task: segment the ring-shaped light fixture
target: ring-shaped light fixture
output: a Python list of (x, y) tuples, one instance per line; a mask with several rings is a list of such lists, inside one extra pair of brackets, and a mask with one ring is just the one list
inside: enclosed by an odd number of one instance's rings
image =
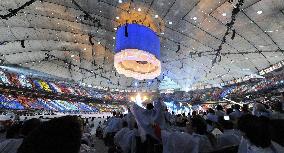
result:
[(153, 79), (161, 74), (161, 63), (159, 59), (160, 57), (160, 41), (158, 37), (154, 31), (147, 27), (143, 25), (137, 24), (127, 24), (118, 28), (116, 35), (116, 47), (115, 51), (116, 53), (114, 57), (114, 65), (118, 73), (123, 74), (127, 77), (132, 77), (139, 80), (148, 79)]

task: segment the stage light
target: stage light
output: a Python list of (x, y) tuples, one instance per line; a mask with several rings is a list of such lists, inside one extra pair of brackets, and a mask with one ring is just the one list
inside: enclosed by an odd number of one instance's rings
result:
[(143, 101), (146, 101), (148, 99), (147, 96), (144, 96)]
[(259, 15), (263, 13), (261, 10), (256, 12), (258, 13), (256, 14), (260, 14)]

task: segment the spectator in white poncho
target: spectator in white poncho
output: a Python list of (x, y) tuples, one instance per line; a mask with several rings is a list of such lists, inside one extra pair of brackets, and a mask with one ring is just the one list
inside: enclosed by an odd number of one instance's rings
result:
[(126, 143), (126, 140), (124, 138), (125, 134), (131, 130), (128, 127), (128, 126), (127, 122), (123, 122), (123, 128), (115, 134), (114, 139), (114, 143), (118, 145), (122, 150), (125, 153), (129, 153), (126, 151), (128, 151), (130, 147), (128, 143)]
[(225, 112), (223, 111), (223, 107), (221, 105), (217, 105), (215, 113), (218, 117), (222, 117), (225, 116)]
[(106, 124), (107, 124), (107, 125), (104, 131), (104, 137), (109, 133), (114, 133), (119, 131), (122, 127), (122, 119), (118, 117), (118, 114), (117, 116), (115, 111), (113, 114), (113, 115), (114, 116), (109, 119), (108, 120)]
[(242, 112), (240, 110), (240, 105), (236, 104), (234, 106), (234, 112), (233, 112), (229, 114), (230, 118), (233, 118), (231, 119), (235, 120), (241, 117), (242, 116)]
[(266, 109), (264, 105), (260, 103), (255, 103), (254, 105), (252, 114), (256, 116), (261, 116), (270, 117), (270, 112), (267, 110)]
[(159, 98), (154, 104), (155, 104), (155, 108), (151, 103), (147, 104), (146, 109), (143, 108), (135, 104), (132, 106), (131, 111), (133, 114), (137, 123), (142, 140), (145, 141), (146, 139), (146, 135), (148, 135), (158, 140), (160, 140), (159, 139), (155, 133), (155, 126), (159, 126), (162, 129), (166, 128), (165, 127), (165, 121), (164, 112), (162, 106), (162, 102)]
[(163, 149), (163, 153), (198, 153), (198, 140), (196, 139), (191, 135), (187, 133), (181, 132), (170, 132), (163, 130), (162, 131), (162, 135)]
[(133, 129), (134, 127), (134, 125), (136, 122), (134, 117), (130, 110), (129, 110), (127, 115), (124, 116), (122, 120), (127, 122), (128, 123), (128, 127), (129, 129)]

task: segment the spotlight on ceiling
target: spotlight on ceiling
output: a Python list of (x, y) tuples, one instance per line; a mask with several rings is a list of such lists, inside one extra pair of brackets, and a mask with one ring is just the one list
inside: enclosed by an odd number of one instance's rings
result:
[(222, 16), (226, 16), (226, 13), (223, 13)]
[(196, 20), (197, 20), (197, 17), (194, 17), (191, 19)]
[(261, 10), (256, 12), (258, 13), (256, 14), (260, 14), (259, 15), (263, 13)]

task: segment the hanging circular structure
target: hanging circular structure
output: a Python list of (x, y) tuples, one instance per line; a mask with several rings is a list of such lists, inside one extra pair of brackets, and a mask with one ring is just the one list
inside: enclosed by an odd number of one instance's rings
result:
[(123, 74), (127, 77), (132, 77), (139, 80), (148, 79), (153, 79), (160, 75), (161, 71), (160, 52), (160, 41), (158, 37), (154, 31), (146, 26), (134, 23), (135, 24), (125, 24), (121, 26), (117, 29), (116, 38), (116, 46), (115, 51), (116, 53), (114, 57), (114, 66), (119, 74)]

